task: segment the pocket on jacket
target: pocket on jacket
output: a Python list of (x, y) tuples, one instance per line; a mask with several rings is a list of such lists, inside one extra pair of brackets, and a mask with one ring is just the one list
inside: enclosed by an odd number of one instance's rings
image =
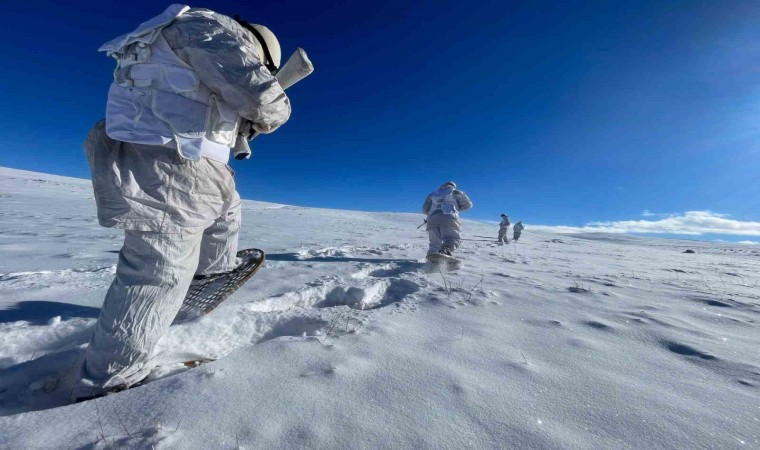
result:
[(118, 192), (121, 186), (121, 179), (120, 174), (115, 164), (116, 153), (120, 144), (119, 142), (111, 139), (107, 136), (105, 129), (105, 121), (101, 120), (91, 129), (84, 143), (84, 148), (91, 172), (91, 177), (94, 189), (97, 193), (113, 191)]

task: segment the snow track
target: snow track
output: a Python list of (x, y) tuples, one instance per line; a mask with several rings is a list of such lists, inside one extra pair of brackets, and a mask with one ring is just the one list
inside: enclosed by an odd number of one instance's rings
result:
[[(270, 275), (276, 277), (278, 271), (298, 270), (298, 265), (316, 263), (337, 263), (338, 275), (325, 275), (307, 282), (301, 287), (264, 298), (257, 296), (257, 285), (263, 282), (257, 275), (238, 293), (210, 314), (190, 323), (172, 327), (160, 343), (151, 364), (157, 367), (148, 380), (153, 381), (187, 370), (181, 363), (193, 359), (217, 360), (241, 348), (284, 337), (325, 341), (341, 335), (355, 333), (373, 319), (372, 311), (394, 305), (401, 311), (413, 309), (420, 290), (429, 285), (420, 271), (424, 264), (411, 259), (388, 263), (382, 256), (392, 250), (407, 249), (411, 246), (384, 245), (379, 247), (344, 246), (337, 248), (300, 249), (285, 255), (293, 255), (292, 259), (284, 258)], [(57, 307), (40, 302), (20, 302), (16, 308), (4, 313), (10, 321), (15, 310), (20, 320), (0, 324), (0, 367), (12, 368), (0, 381), (0, 399), (6, 400), (6, 408), (0, 407), (0, 415), (56, 406), (65, 401), (62, 392), (55, 392), (63, 383), (67, 373), (80, 356), (83, 346), (88, 342), (97, 309), (79, 306)], [(101, 267), (13, 272), (0, 274), (0, 289), (44, 290), (64, 284), (73, 289), (107, 289), (115, 272), (115, 265)], [(43, 321), (48, 306), (57, 316)], [(41, 318), (36, 321), (30, 314), (30, 309)]]
[[(195, 322), (173, 327), (161, 343), (158, 354), (159, 361), (163, 364), (178, 360), (172, 353), (184, 354), (190, 349), (191, 353), (214, 359), (220, 358), (241, 347), (285, 336), (323, 339), (327, 334), (338, 335), (353, 332), (372, 318), (371, 310), (396, 305), (410, 309), (422, 284), (426, 284), (423, 277), (415, 273), (422, 263), (411, 262), (402, 264), (390, 263), (371, 264), (366, 262), (356, 263), (348, 262), (349, 269), (344, 276), (331, 275), (318, 278), (309, 282), (297, 289), (262, 299), (256, 298), (241, 300), (242, 295), (236, 294), (236, 300), (223, 303), (217, 310)], [(333, 256), (338, 252), (323, 249), (312, 253), (314, 258), (319, 258), (326, 254)], [(335, 321), (342, 317), (350, 325), (335, 326)], [(254, 278), (247, 290), (255, 292), (255, 286), (259, 281)], [(375, 249), (365, 249), (371, 254)], [(404, 274), (408, 279), (399, 277)]]

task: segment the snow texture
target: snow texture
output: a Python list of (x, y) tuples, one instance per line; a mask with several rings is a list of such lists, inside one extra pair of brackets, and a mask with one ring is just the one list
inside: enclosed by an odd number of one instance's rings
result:
[[(754, 246), (641, 238), (599, 234), (561, 235), (525, 230), (519, 244), (496, 245), (497, 226), (464, 221), (463, 269), (448, 273), (425, 269), (426, 233), (416, 229), (421, 215), (313, 209), (246, 200), (240, 248), (257, 247), (267, 251), (267, 263), (253, 279), (212, 313), (197, 321), (172, 327), (160, 343), (150, 384), (92, 401), (66, 406), (67, 376), (86, 344), (114, 271), (122, 233), (97, 226), (90, 181), (0, 168), (0, 448), (433, 448), (760, 448), (760, 250)], [(179, 363), (192, 358), (217, 359), (190, 370)]]

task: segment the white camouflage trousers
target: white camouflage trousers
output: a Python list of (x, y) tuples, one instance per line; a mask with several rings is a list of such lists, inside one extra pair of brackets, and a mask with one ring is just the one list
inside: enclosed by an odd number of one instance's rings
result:
[(90, 165), (99, 221), (103, 226), (123, 228), (125, 232), (124, 244), (120, 252), (115, 277), (108, 291), (90, 343), (85, 353), (79, 381), (73, 397), (87, 397), (116, 387), (127, 387), (143, 379), (152, 369), (149, 359), (158, 341), (168, 329), (182, 304), (194, 275), (223, 272), (235, 268), (241, 216), (241, 201), (236, 191), (232, 172), (226, 164), (204, 158), (199, 161), (183, 160), (173, 148), (125, 143), (108, 138), (101, 121), (91, 131), (84, 145)]
[(428, 216), (427, 221), (427, 230), (429, 234), (429, 246), (428, 255), (437, 253), (444, 248), (453, 252), (461, 246), (460, 225), (460, 221), (456, 216), (442, 213), (439, 213)]

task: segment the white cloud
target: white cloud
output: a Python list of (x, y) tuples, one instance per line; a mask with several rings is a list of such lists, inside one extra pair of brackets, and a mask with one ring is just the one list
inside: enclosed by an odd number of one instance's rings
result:
[[(564, 233), (598, 232), (613, 233), (645, 233), (691, 235), (718, 234), (741, 236), (760, 236), (760, 222), (742, 221), (731, 219), (725, 214), (714, 213), (710, 211), (689, 211), (684, 213), (671, 215), (655, 220), (644, 220), (592, 222), (580, 227), (562, 226), (532, 226), (533, 229)], [(647, 217), (658, 216), (646, 210), (643, 215)]]
[(642, 213), (643, 218), (644, 217), (655, 218), (659, 218), (660, 219), (672, 217), (680, 215), (680, 213), (655, 213), (648, 209), (645, 209)]
[(746, 240), (742, 241), (739, 241), (738, 244), (753, 245), (760, 245), (760, 242), (756, 241)]

